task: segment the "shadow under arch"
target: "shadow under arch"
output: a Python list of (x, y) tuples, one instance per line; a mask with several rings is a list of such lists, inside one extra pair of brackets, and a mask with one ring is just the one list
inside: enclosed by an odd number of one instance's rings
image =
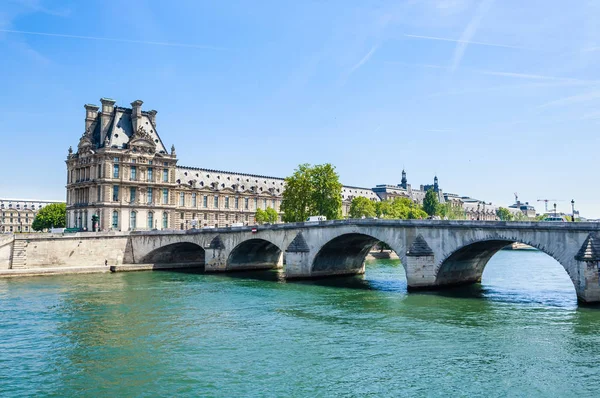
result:
[(510, 239), (505, 239), (499, 238), (493, 239), (477, 241), (466, 244), (448, 255), (442, 260), (436, 274), (436, 286), (442, 286), (459, 285), (475, 283), (480, 283), (485, 268), (491, 258), (500, 250), (510, 244), (515, 243), (523, 243), (535, 248), (544, 253), (558, 262), (569, 276), (575, 290), (577, 289), (575, 276), (571, 275), (568, 268), (557, 258), (545, 248), (537, 244), (530, 242), (523, 242)]
[(238, 270), (267, 269), (276, 268), (282, 266), (282, 250), (276, 245), (269, 241), (258, 238), (254, 238), (242, 242), (235, 247), (231, 252), (227, 261), (227, 270)]
[(389, 243), (370, 235), (355, 233), (348, 233), (333, 238), (322, 246), (313, 261), (311, 269), (311, 276), (342, 275), (364, 273), (364, 264), (366, 257), (375, 244), (381, 242), (386, 244), (399, 254)]
[(205, 250), (199, 245), (189, 242), (181, 242), (167, 245), (154, 250), (143, 257), (140, 261), (141, 263), (150, 264), (162, 264), (187, 263), (204, 266), (205, 262)]

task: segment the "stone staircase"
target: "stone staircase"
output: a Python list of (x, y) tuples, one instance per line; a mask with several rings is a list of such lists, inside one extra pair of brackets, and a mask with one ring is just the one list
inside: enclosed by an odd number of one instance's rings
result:
[(15, 240), (13, 244), (12, 260), (11, 265), (12, 263), (11, 269), (25, 269), (27, 264), (27, 257), (26, 252), (27, 240)]

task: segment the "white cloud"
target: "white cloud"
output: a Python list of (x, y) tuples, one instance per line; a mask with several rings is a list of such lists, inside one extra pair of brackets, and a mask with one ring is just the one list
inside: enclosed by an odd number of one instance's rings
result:
[(478, 7), (474, 16), (463, 32), (459, 40), (454, 52), (451, 70), (453, 71), (457, 69), (461, 62), (467, 47), (471, 40), (474, 36), (478, 29), (482, 19), (491, 7), (494, 1), (495, 0), (482, 0)]

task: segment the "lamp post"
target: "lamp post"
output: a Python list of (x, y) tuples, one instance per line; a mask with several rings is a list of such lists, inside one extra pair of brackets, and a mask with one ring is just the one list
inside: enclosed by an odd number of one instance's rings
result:
[(554, 206), (554, 217), (558, 216), (557, 215), (556, 208), (557, 207), (556, 204), (555, 202), (553, 208)]
[(572, 222), (575, 222), (574, 204), (574, 199), (571, 200), (572, 210)]

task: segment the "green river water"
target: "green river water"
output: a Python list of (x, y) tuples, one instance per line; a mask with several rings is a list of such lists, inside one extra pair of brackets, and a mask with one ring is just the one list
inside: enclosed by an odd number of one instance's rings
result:
[(482, 285), (435, 293), (407, 293), (404, 271), (398, 261), (380, 260), (368, 263), (365, 276), (298, 282), (282, 282), (274, 271), (222, 275), (181, 272), (148, 272), (0, 279), (0, 396), (112, 397), (193, 396), (243, 397), (248, 396), (280, 397), (429, 396), (500, 397), (511, 396), (600, 397), (600, 309), (578, 306), (573, 286), (563, 268), (544, 253), (503, 251), (494, 256), (485, 270)]

